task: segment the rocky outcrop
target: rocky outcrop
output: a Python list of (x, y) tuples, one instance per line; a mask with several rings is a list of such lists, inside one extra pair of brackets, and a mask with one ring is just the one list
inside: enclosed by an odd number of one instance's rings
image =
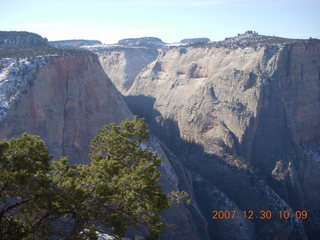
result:
[(76, 49), (80, 48), (84, 46), (90, 46), (99, 44), (103, 44), (100, 41), (96, 40), (85, 40), (81, 39), (79, 40), (71, 40), (53, 41), (49, 41), (49, 45), (52, 47), (66, 49), (70, 48), (73, 49), (73, 48)]
[(13, 45), (28, 45), (41, 46), (46, 45), (48, 44), (48, 40), (44, 38), (37, 34), (28, 32), (24, 32), (6, 31), (0, 31), (0, 44)]
[[(284, 239), (316, 239), (320, 228), (317, 212), (320, 208), (319, 184), (320, 176), (319, 149), (320, 109), (319, 68), (320, 70), (319, 40), (296, 40), (258, 35), (254, 32), (247, 32), (234, 38), (208, 44), (173, 47), (160, 51), (158, 57), (147, 65), (135, 78), (129, 90), (121, 90), (127, 97), (127, 102), (133, 112), (145, 117), (149, 122), (154, 132), (182, 161), (183, 165), (193, 173), (192, 179), (197, 202), (208, 223), (208, 230), (212, 238), (227, 239), (251, 239), (255, 237), (261, 239), (275, 238)], [(272, 221), (228, 222), (213, 223), (209, 213), (214, 209), (226, 209), (253, 210), (257, 212), (264, 209), (272, 210), (275, 215), (280, 210), (288, 209), (288, 211), (305, 210), (309, 211), (309, 219), (302, 221), (284, 221), (274, 216)], [(240, 226), (245, 226), (241, 234), (229, 235), (228, 224), (233, 224), (233, 229), (241, 229)], [(217, 229), (224, 229), (225, 234), (217, 235)], [(116, 72), (110, 75), (112, 81)], [(219, 204), (214, 200), (220, 199)]]
[(210, 42), (210, 39), (208, 38), (185, 38), (187, 39), (183, 39), (179, 42), (182, 43), (203, 43)]
[(161, 39), (153, 37), (143, 37), (141, 38), (130, 38), (119, 40), (118, 43), (119, 45), (128, 46), (137, 46), (152, 47), (156, 47), (163, 46), (164, 44)]

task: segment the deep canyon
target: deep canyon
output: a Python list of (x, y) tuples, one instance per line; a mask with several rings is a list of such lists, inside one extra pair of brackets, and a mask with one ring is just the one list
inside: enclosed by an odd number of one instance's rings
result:
[[(104, 45), (97, 41), (64, 41), (51, 43), (37, 35), (30, 33), (0, 33), (0, 139), (17, 137), (25, 132), (41, 136), (46, 143), (54, 160), (67, 155), (73, 164), (88, 164), (88, 145), (101, 126), (113, 122), (118, 123), (135, 115), (145, 118), (152, 136), (147, 144), (150, 150), (158, 152), (162, 158), (160, 182), (166, 193), (181, 190), (189, 192), (192, 203), (176, 205), (162, 213), (168, 228), (161, 234), (161, 239), (306, 239), (315, 240), (320, 234), (320, 41), (316, 39), (301, 40), (264, 36), (251, 31), (219, 42), (199, 41), (195, 39), (179, 44), (166, 44), (155, 38), (127, 39), (113, 45)], [(272, 211), (273, 215), (270, 219), (250, 219), (241, 217), (232, 219), (212, 219), (214, 210), (223, 211), (253, 211), (256, 215), (262, 210)], [(308, 212), (308, 219), (280, 219), (278, 211), (288, 211), (292, 213), (303, 210)]]

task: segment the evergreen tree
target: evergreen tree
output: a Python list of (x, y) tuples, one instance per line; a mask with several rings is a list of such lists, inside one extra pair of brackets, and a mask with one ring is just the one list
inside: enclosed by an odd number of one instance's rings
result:
[(7, 141), (3, 140), (0, 143), (0, 235), (0, 239), (27, 239), (31, 236), (41, 238), (50, 232), (50, 226), (46, 224), (47, 220), (54, 217), (46, 215), (51, 211), (51, 206), (52, 189), (53, 185), (49, 175), (50, 167), (50, 158), (43, 141), (38, 137), (25, 134), (19, 138)]
[[(23, 134), (20, 138), (0, 141), (0, 165), (1, 169), (0, 184), (0, 239), (43, 239), (49, 236), (60, 236), (69, 239), (96, 239), (95, 232), (108, 232), (123, 237), (129, 226), (135, 226), (144, 229), (148, 232), (148, 239), (156, 239), (163, 228), (159, 212), (168, 207), (168, 199), (162, 192), (161, 186), (157, 184), (160, 174), (157, 168), (160, 164), (160, 159), (157, 155), (141, 147), (143, 141), (147, 140), (149, 136), (147, 128), (142, 119), (136, 118), (132, 121), (125, 120), (119, 125), (112, 124), (102, 127), (97, 136), (92, 140), (90, 155), (91, 165), (69, 165), (67, 157), (55, 162), (50, 166), (50, 158), (43, 141), (38, 137)], [(62, 222), (66, 228), (60, 227)]]

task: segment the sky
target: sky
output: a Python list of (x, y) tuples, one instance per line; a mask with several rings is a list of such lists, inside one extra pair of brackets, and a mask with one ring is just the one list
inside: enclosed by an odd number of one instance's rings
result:
[(263, 35), (272, 35), (291, 38), (320, 38), (320, 0), (182, 0), (87, 0), (0, 0), (0, 31), (29, 31), (37, 33), (49, 40), (84, 39), (94, 39), (109, 44), (124, 38), (153, 36), (161, 38), (165, 42), (178, 42), (184, 38), (207, 37), (213, 41), (217, 41), (243, 33), (247, 30), (253, 30)]

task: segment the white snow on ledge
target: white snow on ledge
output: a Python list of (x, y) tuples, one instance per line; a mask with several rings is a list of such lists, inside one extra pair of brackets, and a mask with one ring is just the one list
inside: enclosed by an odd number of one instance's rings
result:
[(1, 58), (0, 61), (0, 122), (6, 117), (9, 110), (13, 103), (17, 102), (21, 97), (23, 92), (29, 88), (32, 84), (36, 73), (40, 67), (46, 65), (47, 61), (45, 57), (39, 56), (38, 57), (26, 58), (21, 59), (13, 58)]
[(308, 156), (315, 161), (315, 162), (320, 163), (320, 145), (315, 143), (307, 143), (309, 144), (304, 144), (303, 147), (304, 151), (307, 155)]

